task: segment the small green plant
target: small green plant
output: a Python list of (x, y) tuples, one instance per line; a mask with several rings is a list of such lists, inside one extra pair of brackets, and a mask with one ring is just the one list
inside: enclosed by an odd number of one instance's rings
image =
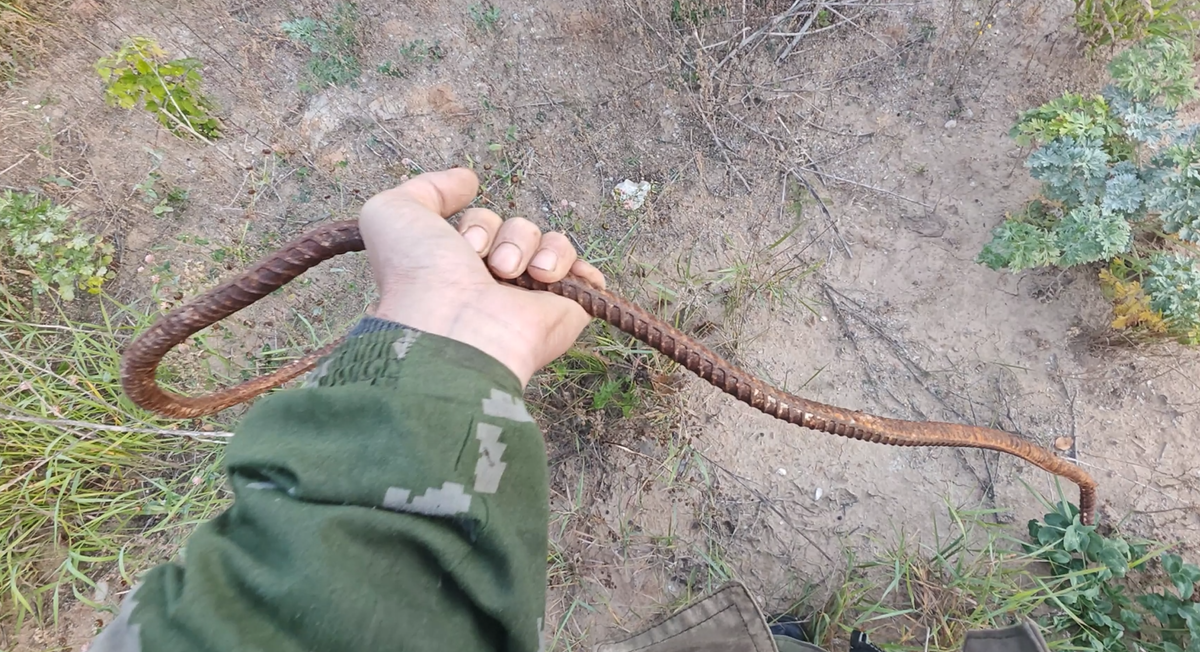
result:
[[(1164, 121), (1174, 118), (1173, 114), (1155, 110), (1159, 100), (1165, 109), (1172, 110), (1198, 96), (1193, 76), (1192, 47), (1190, 42), (1157, 37), (1148, 39), (1114, 57), (1110, 63), (1108, 69), (1118, 92), (1112, 94), (1119, 104), (1116, 108), (1119, 115), (1126, 124), (1137, 124), (1137, 117), (1148, 113), (1158, 116)], [(1131, 134), (1136, 140), (1144, 140), (1136, 135)]]
[[(1047, 562), (1051, 571), (1048, 583), (1053, 586), (1061, 611), (1043, 617), (1043, 624), (1049, 631), (1067, 634), (1074, 648), (1102, 652), (1125, 652), (1129, 650), (1180, 652), (1200, 647), (1200, 605), (1192, 601), (1195, 583), (1200, 580), (1200, 568), (1184, 562), (1178, 555), (1153, 550), (1154, 541), (1128, 541), (1115, 535), (1106, 537), (1094, 527), (1081, 525), (1076, 506), (1061, 501), (1041, 519), (1028, 522), (1029, 543), (1024, 544), (1026, 553)], [(1157, 557), (1171, 587), (1157, 590), (1145, 588), (1154, 581), (1123, 582), (1130, 573), (1148, 573)]]
[(1169, 38), (1190, 39), (1195, 31), (1195, 24), (1188, 16), (1196, 7), (1194, 0), (1075, 0), (1075, 18), (1077, 27), (1092, 46), (1114, 45), (1122, 41), (1135, 41), (1148, 36), (1155, 36)]
[(71, 218), (70, 210), (33, 194), (19, 193), (9, 190), (0, 195), (0, 236), (4, 241), (3, 254), (27, 268), (34, 292), (39, 295), (55, 287), (63, 299), (69, 301), (74, 299), (76, 287), (94, 294), (98, 293), (105, 280), (113, 275), (109, 268), (114, 248), (100, 237), (83, 233)]
[(132, 37), (124, 40), (116, 53), (100, 59), (95, 65), (95, 70), (103, 81), (105, 98), (109, 104), (130, 110), (141, 104), (148, 111), (155, 114), (160, 123), (176, 135), (214, 139), (220, 137), (221, 123), (212, 114), (215, 106), (200, 90), (202, 79), (200, 72), (201, 61), (190, 58), (169, 60), (165, 51), (152, 39), (144, 37)]
[(341, 2), (335, 6), (331, 23), (309, 17), (284, 22), (281, 26), (282, 31), (294, 41), (308, 48), (311, 55), (307, 63), (308, 80), (300, 84), (302, 89), (311, 90), (333, 86), (355, 83), (362, 71), (359, 58), (358, 14), (356, 5), (349, 2)]
[(186, 206), (189, 194), (187, 190), (179, 187), (172, 187), (164, 192), (161, 188), (163, 176), (159, 171), (151, 171), (145, 180), (134, 186), (134, 190), (142, 194), (144, 203), (151, 205), (151, 212), (154, 216), (159, 217), (168, 214), (181, 212)]
[(400, 46), (399, 51), (401, 57), (410, 63), (416, 64), (423, 63), (427, 61), (434, 62), (443, 59), (445, 54), (438, 40), (428, 44), (423, 39), (418, 39)]
[(640, 403), (636, 385), (632, 377), (606, 379), (597, 387), (593, 396), (592, 410), (603, 410), (610, 406), (619, 407), (623, 418), (629, 418)]
[(488, 32), (494, 30), (501, 16), (500, 9), (489, 2), (481, 4), (473, 4), (468, 7), (468, 13), (477, 29), (483, 32)]
[(1010, 134), (1020, 146), (1029, 146), (1036, 143), (1046, 143), (1065, 137), (1081, 140), (1101, 140), (1110, 156), (1118, 155), (1118, 150), (1123, 151), (1124, 141), (1121, 137), (1123, 130), (1121, 123), (1111, 114), (1107, 102), (1100, 96), (1087, 97), (1072, 93), (1066, 94), (1034, 109), (1023, 112)]
[(432, 63), (443, 59), (445, 54), (439, 42), (427, 43), (423, 40), (419, 39), (402, 45), (398, 50), (402, 61), (398, 63), (388, 60), (377, 66), (376, 71), (385, 75), (399, 78), (405, 76), (407, 67), (428, 62)]
[(1198, 96), (1193, 75), (1190, 43), (1153, 37), (1115, 56), (1108, 66), (1113, 82), (1096, 97), (1068, 94), (1021, 115), (1010, 134), (1019, 144), (1035, 147), (1025, 163), (1032, 177), (1042, 182), (1040, 195), (999, 225), (977, 259), (992, 269), (1022, 270), (1048, 266), (1069, 267), (1100, 262), (1108, 265), (1100, 281), (1114, 302), (1114, 327), (1172, 336), (1191, 345), (1200, 342), (1200, 276), (1195, 264), (1200, 242), (1200, 129), (1178, 120), (1175, 109)]
[[(708, 0), (672, 0), (670, 15), (672, 23), (678, 26), (692, 28), (700, 27), (704, 22), (713, 17), (721, 15), (722, 11), (720, 7), (709, 4)], [(821, 18), (820, 12), (817, 19)]]
[(389, 60), (390, 61), (385, 61), (377, 66), (376, 71), (381, 74), (392, 77), (400, 78), (406, 76), (403, 67)]

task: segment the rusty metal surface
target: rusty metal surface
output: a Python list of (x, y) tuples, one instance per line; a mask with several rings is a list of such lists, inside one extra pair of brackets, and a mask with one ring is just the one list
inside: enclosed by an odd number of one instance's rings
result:
[[(591, 315), (606, 321), (666, 355), (711, 384), (764, 413), (799, 426), (852, 439), (897, 446), (931, 446), (981, 448), (1013, 455), (1079, 485), (1081, 522), (1093, 523), (1097, 484), (1084, 470), (1043, 448), (1005, 432), (988, 428), (937, 422), (916, 422), (884, 418), (811, 401), (775, 388), (725, 360), (704, 345), (632, 303), (572, 276), (548, 285), (525, 275), (504, 283), (532, 290), (551, 292), (577, 302)], [(163, 317), (131, 344), (122, 356), (121, 383), (134, 404), (167, 417), (189, 418), (212, 413), (249, 400), (312, 369), (316, 362), (339, 344), (340, 339), (269, 374), (201, 397), (186, 397), (162, 390), (154, 376), (162, 356), (193, 334), (254, 303), (322, 261), (364, 247), (356, 221), (325, 224), (296, 239), (234, 279), (207, 292)]]

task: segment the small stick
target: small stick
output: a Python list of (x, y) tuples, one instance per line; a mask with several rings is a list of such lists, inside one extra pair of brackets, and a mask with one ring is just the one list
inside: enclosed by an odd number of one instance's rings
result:
[(777, 61), (783, 61), (793, 50), (808, 31), (815, 19), (824, 8), (824, 3), (817, 3), (811, 9), (808, 18), (799, 31), (794, 34), (792, 39), (783, 52), (777, 57)]
[(699, 107), (697, 107), (704, 123), (714, 141), (724, 160), (729, 167), (739, 179), (745, 188), (748, 194), (752, 192), (750, 186), (738, 167), (734, 165), (726, 150), (733, 151), (722, 140), (717, 134), (709, 119), (707, 114)]
[(853, 258), (852, 252), (837, 226), (837, 222), (832, 216), (823, 200), (808, 181), (793, 168), (791, 168), (786, 172), (793, 175), (804, 185), (808, 192), (817, 202), (819, 207), (829, 222), (829, 227), (834, 233), (845, 254), (850, 258)]
[(792, 18), (802, 3), (806, 0), (795, 0), (791, 6), (784, 12), (774, 17), (753, 33), (747, 36), (722, 59), (712, 71), (714, 74), (718, 71), (736, 55), (740, 50), (750, 44), (752, 49), (761, 39), (761, 37), (777, 25), (785, 20)]
[[(857, 186), (883, 194), (889, 195), (907, 202), (912, 203), (932, 211), (934, 207), (918, 200), (913, 199), (889, 190), (868, 184), (836, 176), (827, 172), (817, 173), (834, 180)], [(817, 172), (811, 168), (806, 167), (801, 169)]]
[(24, 156), (14, 163), (0, 172), (0, 175), (3, 175), (10, 171), (14, 168), (18, 166), (31, 156), (32, 156), (34, 152), (29, 152)]

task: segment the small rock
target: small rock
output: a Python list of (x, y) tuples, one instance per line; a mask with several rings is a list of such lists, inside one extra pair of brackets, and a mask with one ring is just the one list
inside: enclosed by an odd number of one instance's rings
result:
[(814, 501), (819, 501), (823, 495), (823, 489), (819, 487), (815, 490), (814, 497)]
[(951, 129), (957, 127), (957, 119), (950, 119), (945, 123), (944, 127), (947, 129)]
[(614, 197), (621, 202), (623, 207), (628, 210), (637, 210), (643, 205), (651, 189), (651, 184), (646, 181), (641, 181), (636, 183), (631, 180), (626, 179), (615, 187), (612, 192)]
[(779, 475), (782, 476), (786, 476), (787, 472), (785, 468), (780, 468), (775, 472)]

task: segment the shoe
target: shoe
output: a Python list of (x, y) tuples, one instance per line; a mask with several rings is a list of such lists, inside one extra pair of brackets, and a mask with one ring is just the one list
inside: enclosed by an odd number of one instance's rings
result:
[(851, 634), (849, 652), (883, 652), (881, 649), (870, 642), (866, 634), (858, 630), (853, 630)]
[(807, 632), (808, 618), (801, 619), (789, 614), (768, 616), (768, 622), (770, 633), (774, 636), (781, 636), (794, 639), (801, 642), (812, 643)]

